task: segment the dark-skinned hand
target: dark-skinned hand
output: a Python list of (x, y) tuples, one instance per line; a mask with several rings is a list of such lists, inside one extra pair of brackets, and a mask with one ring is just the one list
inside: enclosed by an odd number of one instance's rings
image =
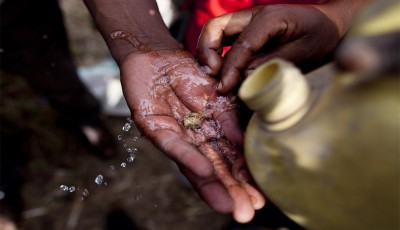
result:
[[(306, 61), (310, 62), (318, 59), (330, 53), (336, 46), (340, 38), (337, 26), (323, 13), (313, 5), (268, 5), (264, 6), (260, 6), (228, 14), (209, 20), (203, 28), (198, 43), (197, 53), (200, 62), (205, 70), (205, 72), (211, 76), (216, 76), (220, 73), (221, 81), (218, 87), (218, 91), (222, 93), (227, 93), (237, 84), (241, 76), (246, 76), (259, 65), (275, 57), (283, 58), (298, 64)], [(222, 48), (227, 45), (232, 46), (228, 53), (223, 58), (221, 55)], [(224, 40), (234, 37), (233, 42), (228, 44), (224, 44)]]
[[(123, 32), (114, 34), (114, 39), (125, 39), (134, 45), (140, 51), (128, 55), (120, 62), (121, 80), (125, 97), (135, 122), (140, 131), (154, 143), (160, 150), (177, 163), (181, 171), (189, 180), (193, 186), (207, 204), (215, 210), (225, 213), (233, 212), (234, 218), (239, 222), (248, 222), (253, 218), (255, 210), (261, 208), (265, 202), (263, 195), (251, 184), (243, 158), (240, 151), (244, 139), (237, 120), (236, 107), (234, 101), (228, 97), (219, 95), (216, 90), (217, 81), (204, 73), (191, 54), (179, 48), (172, 49), (157, 45), (153, 46), (140, 44), (139, 39)], [(188, 119), (192, 119), (196, 115), (201, 121), (198, 126), (184, 123)]]

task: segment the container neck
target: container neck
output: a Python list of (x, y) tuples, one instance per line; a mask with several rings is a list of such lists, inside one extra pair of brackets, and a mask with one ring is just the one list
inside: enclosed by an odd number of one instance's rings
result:
[(305, 79), (300, 70), (290, 63), (280, 59), (274, 59), (262, 65), (253, 72), (243, 83), (239, 91), (239, 96), (249, 108), (253, 110), (256, 114), (263, 122), (266, 129), (272, 131), (281, 131), (289, 128), (296, 124), (306, 113), (309, 107), (309, 103), (310, 89), (306, 79)]

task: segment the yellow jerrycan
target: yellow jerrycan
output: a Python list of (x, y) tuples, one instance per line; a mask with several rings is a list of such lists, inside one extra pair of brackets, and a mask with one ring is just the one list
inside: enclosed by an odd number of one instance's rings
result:
[[(367, 229), (399, 229), (399, 202), (400, 106), (400, 79), (398, 75), (379, 75), (366, 78), (349, 73), (344, 74), (337, 71), (334, 62), (304, 76), (292, 63), (278, 59), (274, 59), (257, 68), (243, 83), (239, 90), (239, 96), (254, 113), (246, 129), (245, 142), (245, 157), (250, 171), (256, 182), (268, 198), (294, 221), (310, 230)], [(399, 1), (393, 6), (387, 7), (388, 11), (399, 10)], [(394, 26), (400, 25), (397, 20)]]

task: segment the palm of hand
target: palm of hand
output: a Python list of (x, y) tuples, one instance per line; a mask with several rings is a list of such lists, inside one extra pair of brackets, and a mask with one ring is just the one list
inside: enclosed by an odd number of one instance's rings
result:
[[(210, 195), (218, 191), (223, 191), (215, 186), (207, 186), (216, 191), (207, 191), (204, 186), (217, 183), (225, 188), (233, 202), (232, 210), (236, 219), (241, 222), (248, 221), (254, 214), (254, 209), (262, 207), (264, 203), (264, 199), (261, 194), (248, 183), (248, 179), (242, 172), (244, 161), (236, 145), (242, 142), (241, 130), (237, 124), (236, 107), (234, 103), (226, 97), (220, 96), (216, 93), (217, 82), (203, 73), (191, 55), (181, 50), (176, 51), (158, 52), (154, 51), (135, 56), (123, 64), (121, 70), (124, 93), (138, 127), (155, 145), (181, 166), (181, 170), (188, 178), (206, 202), (211, 206), (222, 211), (229, 211), (229, 208), (219, 208), (218, 201)], [(193, 121), (199, 123), (193, 125)]]

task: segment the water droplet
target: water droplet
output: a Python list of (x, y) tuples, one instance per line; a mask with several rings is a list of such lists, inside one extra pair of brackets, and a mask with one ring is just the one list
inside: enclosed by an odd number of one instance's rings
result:
[(0, 48), (0, 53), (3, 53), (4, 51), (4, 49), (2, 48)]
[(111, 170), (114, 170), (115, 168), (114, 164), (113, 166), (112, 164), (110, 167)]
[(124, 162), (123, 162), (120, 164), (122, 165), (120, 166), (125, 168), (126, 167), (126, 163)]
[(122, 130), (125, 131), (129, 131), (131, 127), (131, 124), (130, 123), (126, 123), (123, 127)]
[(131, 125), (133, 121), (132, 118), (128, 117), (126, 120), (127, 120)]
[(127, 145), (125, 142), (123, 145), (124, 148), (128, 146)]
[(129, 153), (135, 153), (139, 150), (136, 148), (128, 148), (125, 150)]
[(42, 37), (43, 39), (47, 39), (48, 37), (48, 35), (47, 34), (43, 34)]
[(139, 137), (136, 136), (131, 139), (135, 142), (138, 141)]
[(71, 186), (69, 189), (69, 192), (75, 192), (76, 189), (75, 186)]
[(104, 179), (104, 178), (100, 173), (95, 179), (95, 183), (99, 185), (101, 185), (103, 183)]
[(89, 191), (87, 191), (89, 190), (85, 188), (82, 193), (83, 197), (84, 195), (85, 197), (90, 195)]
[(119, 141), (123, 139), (123, 136), (122, 135), (118, 135), (117, 138)]
[(60, 188), (61, 190), (67, 192), (69, 189), (69, 187), (65, 185), (61, 185)]
[(127, 157), (127, 161), (131, 163), (132, 162), (133, 162), (135, 158), (134, 154), (133, 156), (131, 155), (128, 159)]

